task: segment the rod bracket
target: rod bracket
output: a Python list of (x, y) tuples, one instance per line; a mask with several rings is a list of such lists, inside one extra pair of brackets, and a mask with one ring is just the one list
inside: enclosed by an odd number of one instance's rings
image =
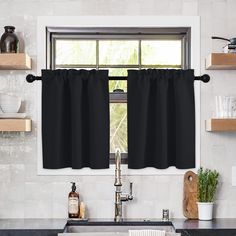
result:
[(26, 77), (26, 81), (29, 83), (31, 83), (35, 81), (36, 80), (41, 80), (41, 77), (39, 76), (35, 76), (31, 74), (28, 74)]

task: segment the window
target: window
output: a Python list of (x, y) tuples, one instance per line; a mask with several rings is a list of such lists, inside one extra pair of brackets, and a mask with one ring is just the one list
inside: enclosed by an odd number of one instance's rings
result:
[[(42, 69), (53, 69), (55, 64), (54, 60), (55, 58), (55, 50), (54, 46), (57, 39), (67, 39), (94, 40), (110, 39), (117, 40), (122, 39), (147, 40), (151, 41), (154, 39), (177, 39), (181, 40), (181, 64), (184, 69), (190, 68), (194, 70), (196, 76), (200, 75), (200, 16), (39, 16), (37, 26), (37, 75), (40, 76)], [(71, 176), (84, 175), (114, 175), (114, 165), (110, 165), (109, 170), (93, 170), (86, 168), (80, 170), (76, 170), (69, 168), (54, 170), (43, 169), (42, 148), (42, 136), (41, 131), (42, 123), (41, 82), (36, 82), (37, 91), (36, 95), (37, 101), (37, 147), (37, 171), (38, 175), (67, 175)], [(196, 168), (192, 170), (195, 171), (200, 167), (200, 152), (201, 154), (200, 143), (201, 139), (200, 130), (201, 125), (200, 118), (200, 83), (195, 81), (195, 106), (196, 110), (195, 114), (196, 126)], [(186, 170), (179, 170), (174, 167), (171, 167), (165, 170), (161, 170), (150, 168), (135, 170), (128, 169), (126, 165), (122, 165), (122, 174), (129, 175), (183, 175)], [(118, 100), (123, 101), (124, 93), (111, 94)], [(115, 71), (121, 68), (109, 68), (109, 72)]]
[[(184, 69), (189, 68), (190, 60), (189, 54), (190, 40), (189, 28), (156, 28), (152, 29), (142, 28), (108, 28), (74, 29), (48, 28), (48, 42), (47, 46), (48, 62), (48, 68), (55, 69), (105, 69), (109, 70), (109, 76), (127, 76), (127, 69), (164, 68)], [(127, 142), (127, 80), (109, 80), (110, 102), (110, 150), (111, 162), (114, 161), (114, 152), (117, 147), (121, 148), (123, 164), (127, 162), (127, 153), (128, 149)]]

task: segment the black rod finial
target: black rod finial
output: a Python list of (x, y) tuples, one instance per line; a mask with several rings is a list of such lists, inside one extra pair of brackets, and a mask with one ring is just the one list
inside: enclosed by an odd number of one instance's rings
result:
[(210, 76), (207, 74), (205, 74), (201, 76), (201, 80), (205, 83), (208, 83), (210, 80)]
[(31, 83), (35, 81), (35, 76), (31, 74), (28, 74), (26, 77), (26, 81), (29, 83)]

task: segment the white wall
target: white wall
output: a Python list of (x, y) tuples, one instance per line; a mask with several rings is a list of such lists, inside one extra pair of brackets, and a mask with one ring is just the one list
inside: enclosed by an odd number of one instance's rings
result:
[[(113, 177), (96, 176), (50, 176), (37, 176), (36, 156), (37, 150), (37, 128), (36, 85), (25, 83), (25, 76), (31, 71), (0, 71), (0, 92), (10, 92), (20, 95), (25, 102), (22, 107), (22, 111), (26, 111), (33, 120), (33, 132), (29, 134), (19, 133), (10, 134), (4, 133), (0, 134), (0, 218), (67, 218), (67, 195), (70, 190), (70, 181), (77, 181), (81, 196), (88, 206), (90, 217), (112, 218), (114, 213), (113, 207), (114, 196)], [(37, 16), (48, 15), (186, 15), (201, 15), (201, 74), (205, 74), (204, 63), (205, 56), (212, 51), (220, 51), (223, 42), (212, 42), (210, 36), (215, 35), (227, 37), (236, 36), (236, 1), (232, 0), (132, 0), (52, 0), (45, 1), (40, 0), (0, 0), (0, 30), (6, 25), (16, 25), (17, 33), (24, 42), (23, 48), (33, 59), (33, 74), (36, 74), (37, 53), (36, 34), (36, 24)], [(201, 157), (202, 165), (219, 170), (222, 177), (222, 181), (217, 199), (216, 217), (236, 217), (236, 188), (231, 186), (231, 166), (236, 164), (236, 134), (232, 133), (219, 134), (215, 133), (208, 133), (204, 131), (204, 120), (212, 115), (214, 108), (214, 96), (218, 94), (236, 94), (236, 71), (207, 71), (211, 77), (211, 83), (201, 85)], [(130, 177), (124, 176), (123, 180), (126, 184), (124, 188), (128, 189), (128, 181), (133, 181), (135, 198), (133, 202), (125, 204), (124, 215), (128, 217), (137, 218), (141, 217), (150, 218), (161, 218), (161, 209), (169, 208), (173, 217), (182, 218), (182, 180), (182, 176), (134, 176)]]

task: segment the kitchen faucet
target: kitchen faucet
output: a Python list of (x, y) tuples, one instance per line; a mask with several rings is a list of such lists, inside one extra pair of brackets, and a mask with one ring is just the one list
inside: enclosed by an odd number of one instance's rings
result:
[(114, 220), (117, 222), (123, 221), (122, 220), (122, 202), (125, 201), (133, 200), (132, 191), (132, 183), (130, 183), (130, 193), (128, 194), (122, 194), (121, 185), (122, 187), (121, 176), (121, 169), (120, 164), (121, 166), (121, 156), (120, 149), (116, 149), (115, 158), (115, 181), (114, 186), (116, 187), (115, 194), (115, 216)]

